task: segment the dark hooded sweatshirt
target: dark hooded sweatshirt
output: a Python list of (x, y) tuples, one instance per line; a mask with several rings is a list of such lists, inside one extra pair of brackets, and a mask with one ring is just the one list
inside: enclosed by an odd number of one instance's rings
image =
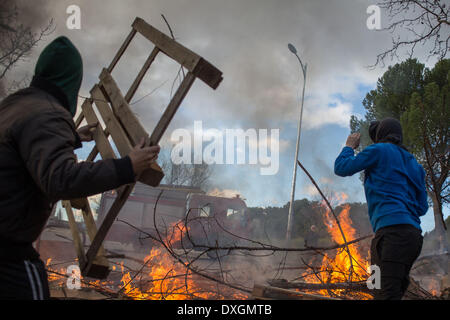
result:
[(54, 204), (57, 200), (84, 197), (100, 193), (134, 181), (134, 175), (129, 157), (103, 160), (95, 162), (78, 162), (73, 150), (82, 146), (72, 118), (76, 111), (77, 98), (82, 78), (82, 61), (79, 52), (67, 38), (59, 37), (47, 46), (41, 54), (36, 65), (35, 74), (30, 87), (19, 91), (5, 98), (0, 104), (0, 261), (27, 259), (37, 258), (37, 254), (32, 248), (32, 244), (40, 234), (44, 227)]

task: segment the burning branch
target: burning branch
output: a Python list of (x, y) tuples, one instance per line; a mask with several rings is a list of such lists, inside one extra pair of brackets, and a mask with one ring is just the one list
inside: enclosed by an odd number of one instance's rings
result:
[(353, 258), (350, 252), (349, 246), (342, 228), (338, 218), (333, 209), (327, 198), (326, 198), (321, 190), (313, 178), (303, 165), (301, 164), (299, 160), (297, 160), (297, 163), (309, 178), (320, 194), (324, 200), (336, 221), (338, 227), (342, 236), (350, 261), (350, 267), (349, 271), (348, 282), (351, 282), (353, 270)]

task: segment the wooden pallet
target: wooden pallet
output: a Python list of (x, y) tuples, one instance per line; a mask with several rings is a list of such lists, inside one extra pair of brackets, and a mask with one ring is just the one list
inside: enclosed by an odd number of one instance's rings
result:
[[(196, 79), (198, 78), (215, 90), (222, 80), (222, 72), (200, 56), (185, 47), (150, 25), (140, 18), (136, 18), (132, 25), (132, 29), (110, 64), (108, 68), (104, 68), (99, 77), (99, 81), (90, 91), (90, 98), (85, 100), (81, 107), (82, 111), (75, 123), (78, 128), (84, 119), (89, 124), (98, 124), (94, 134), (95, 146), (88, 156), (87, 161), (93, 161), (99, 153), (103, 159), (116, 157), (107, 137), (111, 137), (121, 157), (126, 156), (139, 141), (144, 137), (146, 146), (157, 145), (180, 105)], [(117, 188), (117, 197), (102, 223), (97, 229), (87, 198), (63, 201), (63, 205), (66, 210), (81, 270), (83, 276), (104, 279), (109, 273), (109, 263), (105, 256), (102, 244), (113, 223), (134, 187), (134, 183)], [(147, 133), (131, 110), (129, 104), (149, 68), (159, 53), (163, 53), (178, 63), (188, 71), (182, 82), (158, 122), (151, 135)], [(124, 96), (111, 74), (114, 68), (136, 34), (139, 33), (155, 45), (135, 79)], [(86, 253), (80, 239), (72, 208), (81, 209), (91, 245)], [(164, 175), (160, 167), (155, 162), (150, 170), (145, 171), (136, 180), (151, 186), (158, 186)], [(94, 108), (95, 106), (107, 128), (102, 128)]]

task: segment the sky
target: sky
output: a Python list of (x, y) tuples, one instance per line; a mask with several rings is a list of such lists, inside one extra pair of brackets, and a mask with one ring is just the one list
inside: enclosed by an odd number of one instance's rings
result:
[[(294, 43), (303, 62), (307, 64), (306, 88), (299, 158), (327, 193), (344, 192), (349, 195), (349, 201), (365, 202), (363, 187), (358, 175), (348, 178), (336, 177), (333, 172), (334, 161), (342, 148), (349, 133), (349, 120), (351, 115), (364, 116), (362, 101), (369, 90), (375, 88), (377, 79), (386, 71), (386, 67), (367, 68), (376, 61), (376, 54), (389, 47), (391, 40), (389, 33), (367, 29), (367, 7), (376, 2), (367, 0), (226, 0), (142, 0), (119, 1), (36, 0), (19, 2), (24, 18), (39, 26), (44, 25), (53, 17), (55, 31), (38, 44), (29, 58), (19, 63), (11, 72), (17, 78), (32, 74), (35, 61), (41, 49), (59, 35), (68, 36), (82, 53), (84, 64), (84, 76), (80, 96), (88, 96), (102, 68), (107, 66), (131, 29), (132, 21), (138, 16), (168, 35), (168, 29), (160, 15), (165, 14), (178, 41), (210, 62), (223, 72), (224, 80), (216, 91), (197, 80), (171, 123), (161, 143), (164, 150), (169, 153), (173, 144), (170, 140), (171, 133), (178, 128), (193, 130), (194, 121), (202, 121), (203, 129), (268, 129), (279, 129), (280, 147), (280, 166), (277, 175), (261, 176), (259, 165), (214, 165), (211, 188), (238, 193), (245, 198), (248, 206), (281, 206), (289, 202), (302, 83), (303, 79), (298, 61), (286, 46)], [(161, 55), (156, 60), (131, 102), (132, 109), (148, 132), (152, 130), (168, 102), (178, 70), (177, 65)], [(153, 47), (143, 37), (137, 36), (112, 74), (124, 93), (127, 89)], [(318, 195), (305, 175), (299, 169), (295, 198), (318, 199)], [(78, 5), (81, 10), (81, 30), (69, 30), (65, 22), (69, 16), (65, 11), (69, 5)], [(422, 228), (427, 231), (435, 227), (431, 209), (423, 219)], [(433, 58), (425, 62), (424, 49), (418, 48), (417, 57), (431, 67), (434, 63)], [(89, 152), (92, 144), (88, 144), (77, 153), (82, 160)], [(382, 28), (388, 24), (387, 18), (382, 12), (381, 20)]]

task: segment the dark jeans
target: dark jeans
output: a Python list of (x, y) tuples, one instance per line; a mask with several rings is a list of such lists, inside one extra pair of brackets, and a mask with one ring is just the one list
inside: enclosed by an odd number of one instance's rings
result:
[(374, 289), (374, 299), (379, 300), (400, 300), (403, 296), (409, 284), (409, 272), (414, 262), (421, 252), (423, 239), (421, 231), (411, 225), (404, 224), (402, 225), (395, 225), (382, 228), (376, 232), (371, 244), (371, 264), (376, 265), (380, 268), (381, 278), (381, 289)]
[(0, 261), (0, 300), (8, 300), (12, 299), (25, 300), (45, 300), (50, 298), (47, 275), (44, 264), (41, 260), (37, 259), (38, 260), (26, 260), (10, 262)]

